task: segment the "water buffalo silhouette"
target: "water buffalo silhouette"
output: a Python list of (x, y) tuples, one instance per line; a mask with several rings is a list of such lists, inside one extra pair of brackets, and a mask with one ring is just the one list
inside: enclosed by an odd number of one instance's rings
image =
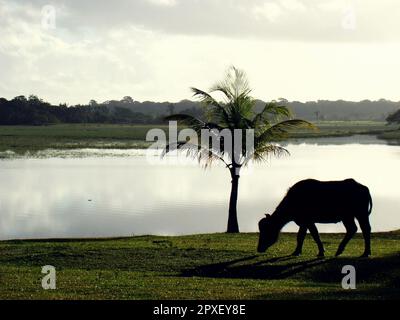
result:
[(370, 237), (371, 229), (369, 221), (369, 216), (372, 209), (372, 199), (368, 188), (352, 179), (348, 179), (341, 181), (320, 181), (312, 179), (307, 179), (299, 182), (291, 187), (272, 215), (266, 214), (266, 217), (259, 221), (259, 234), (258, 252), (264, 252), (278, 240), (278, 236), (281, 230), (288, 222), (293, 221), (300, 227), (297, 236), (297, 246), (292, 255), (300, 255), (302, 251), (303, 242), (308, 229), (318, 246), (318, 256), (324, 256), (324, 248), (319, 236), (315, 223), (337, 223), (342, 221), (346, 229), (346, 234), (339, 246), (335, 256), (339, 256), (344, 250), (347, 244), (357, 231), (357, 227), (355, 223), (355, 218), (357, 219), (361, 228), (363, 234), (365, 245), (365, 250), (362, 256), (366, 257), (371, 254), (370, 243)]

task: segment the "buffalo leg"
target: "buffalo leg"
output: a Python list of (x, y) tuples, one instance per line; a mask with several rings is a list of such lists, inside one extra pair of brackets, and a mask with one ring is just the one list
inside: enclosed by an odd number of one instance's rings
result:
[(365, 249), (363, 254), (362, 257), (367, 257), (372, 254), (371, 253), (370, 243), (371, 227), (370, 225), (368, 216), (366, 217), (358, 218), (359, 223), (362, 231), (365, 245)]
[(322, 243), (320, 239), (318, 231), (315, 225), (316, 224), (310, 224), (308, 227), (312, 236), (314, 240), (317, 244), (319, 252), (318, 253), (318, 257), (323, 257), (324, 255), (324, 248)]
[(339, 256), (344, 250), (347, 244), (351, 239), (357, 231), (357, 227), (355, 223), (354, 218), (353, 220), (349, 220), (343, 221), (343, 223), (346, 229), (346, 234), (344, 238), (340, 244), (336, 253), (335, 256)]
[(302, 250), (303, 243), (307, 232), (307, 227), (303, 226), (300, 226), (297, 236), (297, 246), (295, 250), (292, 255), (297, 256), (301, 254)]

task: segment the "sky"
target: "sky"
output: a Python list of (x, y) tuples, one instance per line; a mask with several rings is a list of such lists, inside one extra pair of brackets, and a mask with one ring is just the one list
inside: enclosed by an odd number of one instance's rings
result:
[(193, 86), (206, 90), (223, 77), (230, 65), (245, 70), (249, 78), (253, 97), (265, 100), (284, 98), (293, 101), (306, 101), (322, 99), (359, 101), (365, 99), (376, 100), (382, 98), (400, 101), (400, 4), (398, 0), (158, 0), (13, 0), (0, 0), (0, 96), (10, 99), (15, 96), (34, 94), (52, 103), (86, 103), (93, 98), (98, 102), (130, 96), (137, 101), (177, 101), (193, 98), (189, 88)]

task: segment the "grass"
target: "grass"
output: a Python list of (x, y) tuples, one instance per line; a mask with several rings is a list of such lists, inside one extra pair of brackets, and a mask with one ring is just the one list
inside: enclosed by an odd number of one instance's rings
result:
[(348, 136), (360, 134), (380, 135), (386, 133), (390, 133), (397, 130), (398, 126), (394, 125), (389, 125), (385, 122), (373, 121), (321, 121), (314, 124), (320, 129), (316, 131), (300, 131), (300, 130), (294, 133), (294, 138), (301, 138), (324, 137), (335, 137)]
[[(20, 154), (28, 151), (36, 151), (48, 149), (65, 149), (98, 148), (107, 149), (111, 148), (120, 149), (143, 148), (149, 147), (150, 143), (145, 141), (148, 130), (152, 129), (156, 125), (123, 125), (101, 124), (58, 124), (60, 125), (40, 126), (0, 126), (0, 153), (9, 150)], [(378, 134), (384, 139), (388, 138), (392, 139), (392, 135), (400, 136), (400, 131), (393, 131), (398, 127), (394, 126), (387, 126), (384, 122), (362, 121), (324, 121), (316, 124), (321, 129), (318, 131), (301, 130), (293, 133), (292, 138), (307, 138), (341, 136), (349, 136), (355, 134)], [(168, 131), (166, 126), (157, 126), (165, 131)]]
[(392, 131), (384, 132), (379, 134), (378, 137), (378, 138), (386, 140), (391, 144), (400, 145), (400, 130), (394, 130)]
[(145, 148), (149, 144), (145, 142), (146, 134), (153, 126), (143, 125), (119, 125), (97, 124), (59, 124), (61, 125), (39, 126), (0, 126), (0, 151), (5, 151), (10, 150), (18, 153), (22, 153), (28, 150), (33, 151), (48, 149), (106, 148), (126, 149), (135, 148)]
[[(396, 299), (400, 298), (400, 232), (374, 234), (372, 241), (373, 256), (367, 259), (355, 258), (363, 252), (363, 238), (359, 234), (351, 241), (342, 257), (334, 259), (333, 255), (343, 235), (339, 234), (321, 234), (327, 253), (326, 259), (316, 259), (317, 248), (310, 236), (306, 238), (303, 255), (299, 257), (287, 256), (294, 250), (296, 234), (282, 234), (278, 243), (265, 254), (255, 254), (257, 234), (211, 234), (168, 237), (146, 236), (112, 239), (28, 240), (0, 241), (0, 299)], [(57, 271), (57, 290), (46, 290), (41, 289), (41, 268), (45, 265), (54, 265)], [(357, 273), (357, 290), (344, 290), (341, 286), (342, 277), (341, 268), (347, 264), (355, 265)]]

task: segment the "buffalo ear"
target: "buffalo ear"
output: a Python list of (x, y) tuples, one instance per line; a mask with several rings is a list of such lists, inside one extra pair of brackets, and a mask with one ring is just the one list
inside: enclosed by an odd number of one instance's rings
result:
[(271, 216), (270, 214), (265, 214), (265, 216), (268, 220)]

